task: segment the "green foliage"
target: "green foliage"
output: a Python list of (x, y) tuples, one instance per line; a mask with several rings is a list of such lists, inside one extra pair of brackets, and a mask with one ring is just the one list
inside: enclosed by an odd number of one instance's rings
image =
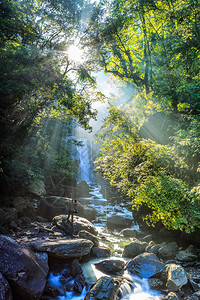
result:
[(145, 181), (140, 185), (136, 192), (136, 196), (134, 199), (133, 210), (138, 208), (143, 205), (149, 208), (151, 212), (142, 218), (150, 225), (154, 225), (158, 222), (161, 221), (166, 228), (174, 230), (178, 229), (190, 233), (196, 229), (200, 227), (200, 222), (199, 203), (200, 199), (198, 195), (194, 193), (191, 193), (189, 188), (184, 182), (179, 179), (175, 178), (169, 176), (164, 173), (159, 172), (157, 175), (147, 177)]

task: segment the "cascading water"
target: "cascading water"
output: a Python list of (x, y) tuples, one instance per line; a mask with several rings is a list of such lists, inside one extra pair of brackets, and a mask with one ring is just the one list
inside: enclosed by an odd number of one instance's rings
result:
[(92, 141), (85, 139), (80, 139), (78, 140), (81, 144), (81, 146), (77, 146), (78, 158), (80, 162), (79, 165), (78, 182), (85, 180), (88, 184), (92, 183), (93, 176), (92, 175), (91, 162), (92, 146)]
[[(107, 217), (112, 215), (113, 213), (121, 215), (124, 214), (128, 216), (132, 217), (132, 213), (121, 203), (117, 205), (113, 203), (108, 203), (108, 200), (104, 198), (99, 189), (98, 185), (94, 182), (93, 178), (94, 178), (91, 165), (92, 149), (92, 142), (85, 139), (79, 139), (79, 140), (83, 146), (77, 146), (78, 158), (80, 160), (78, 178), (78, 182), (85, 180), (88, 184), (90, 188), (90, 198), (78, 198), (79, 201), (84, 200), (90, 201), (90, 204), (88, 206), (95, 208), (97, 212), (97, 217), (93, 223), (96, 227), (98, 229), (99, 233), (103, 230), (105, 230)], [(161, 296), (159, 292), (151, 290), (149, 287), (148, 280), (146, 279), (141, 279), (136, 276), (132, 276), (126, 272), (125, 272), (123, 276), (129, 278), (131, 277), (133, 282), (134, 287), (133, 291), (129, 286), (122, 287), (122, 291), (123, 300), (157, 300), (161, 298)], [(95, 281), (103, 275), (105, 275), (96, 269), (94, 263), (101, 260), (97, 258), (86, 263), (82, 264), (83, 272), (86, 279), (89, 285), (95, 283)], [(60, 273), (54, 276), (50, 273), (49, 282), (52, 287), (56, 287), (58, 290), (63, 288), (63, 283), (66, 279)], [(72, 292), (63, 292), (66, 294), (63, 296), (58, 296), (57, 300), (84, 300), (87, 291), (85, 287), (81, 294), (77, 296)], [(116, 235), (109, 232), (104, 231), (103, 234), (110, 242), (115, 244), (113, 248), (117, 249), (121, 241), (122, 237), (120, 235), (117, 240)], [(68, 282), (68, 284), (73, 284), (73, 282)], [(111, 257), (110, 259), (115, 258)]]

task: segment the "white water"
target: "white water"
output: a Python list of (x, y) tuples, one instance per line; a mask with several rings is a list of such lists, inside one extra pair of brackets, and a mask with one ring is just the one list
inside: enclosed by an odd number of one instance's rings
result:
[[(104, 237), (112, 243), (113, 243), (114, 249), (118, 249), (119, 245), (118, 245), (120, 237), (118, 238), (105, 230), (107, 217), (114, 215), (124, 215), (128, 218), (132, 219), (132, 215), (131, 211), (127, 209), (123, 203), (120, 203), (120, 205), (109, 203), (107, 199), (104, 198), (100, 191), (99, 186), (95, 185), (93, 181), (90, 157), (91, 157), (91, 144), (86, 140), (82, 139), (83, 146), (78, 148), (78, 152), (80, 161), (78, 179), (78, 181), (85, 180), (90, 186), (90, 191), (91, 197), (87, 198), (79, 198), (79, 201), (86, 200), (90, 202), (87, 206), (94, 207), (97, 212), (97, 216), (93, 224), (96, 226), (99, 233), (103, 233)], [(151, 290), (148, 283), (148, 279), (141, 279), (136, 276), (132, 276), (126, 272), (124, 276), (128, 278), (131, 278), (135, 287), (133, 291), (130, 289), (129, 285), (123, 285), (122, 295), (124, 295), (123, 300), (157, 300), (161, 299), (161, 295), (159, 292)], [(64, 296), (58, 296), (58, 300), (84, 300), (87, 291), (85, 287), (80, 296), (73, 295), (73, 292), (63, 292), (63, 284), (62, 286), (61, 280), (63, 281), (62, 274), (58, 274), (54, 277), (51, 273), (48, 281), (50, 285), (62, 291)], [(96, 258), (82, 265), (83, 271), (86, 281), (90, 285), (94, 283), (100, 277), (106, 275), (96, 269), (94, 264), (102, 259)], [(133, 225), (132, 228), (139, 229), (138, 226)], [(73, 281), (67, 283), (73, 284)]]

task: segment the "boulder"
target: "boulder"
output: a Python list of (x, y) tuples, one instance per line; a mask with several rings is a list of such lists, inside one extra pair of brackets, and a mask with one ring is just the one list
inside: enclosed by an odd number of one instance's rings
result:
[(128, 228), (124, 229), (119, 233), (125, 237), (132, 238), (130, 237), (136, 238), (137, 236), (137, 231), (135, 229)]
[(132, 258), (140, 254), (145, 251), (145, 247), (146, 248), (148, 244), (146, 242), (142, 242), (136, 239), (134, 241), (129, 244), (128, 244), (124, 247), (123, 256), (124, 257), (128, 257)]
[(46, 194), (46, 190), (45, 187), (44, 182), (39, 179), (35, 179), (28, 187), (28, 192), (37, 196), (44, 196)]
[(152, 241), (152, 235), (150, 234), (142, 238), (142, 241), (145, 242), (150, 243), (148, 242)]
[(81, 181), (81, 182), (77, 184), (77, 197), (86, 197), (90, 196), (89, 191), (89, 187), (86, 181), (82, 180), (84, 181)]
[(107, 227), (110, 228), (117, 228), (115, 227), (119, 228), (130, 227), (132, 224), (132, 219), (131, 219), (127, 217), (125, 216), (127, 215), (121, 216), (123, 215), (114, 215), (112, 216), (107, 218)]
[(108, 260), (103, 260), (97, 263), (95, 263), (95, 267), (99, 270), (106, 274), (116, 275), (119, 274), (123, 271), (125, 264), (126, 263), (122, 260), (116, 259), (106, 259)]
[(0, 272), (0, 299), (3, 300), (11, 300), (13, 299), (12, 294), (12, 292), (10, 286), (8, 282), (3, 276)]
[[(87, 231), (94, 235), (97, 235), (98, 233), (97, 229), (95, 227), (91, 222), (84, 218), (78, 217), (80, 216), (74, 216), (74, 220), (73, 225), (74, 233), (77, 233), (83, 230)], [(67, 223), (67, 215), (59, 215), (53, 218), (53, 224), (64, 231), (65, 231), (65, 227)]]
[(111, 251), (110, 248), (106, 247), (93, 247), (91, 251), (91, 254), (96, 257), (100, 258), (103, 257), (101, 258), (105, 257), (109, 257), (111, 255)]
[(148, 281), (150, 289), (156, 290), (160, 291), (166, 288), (165, 284), (161, 279), (157, 278), (149, 278)]
[(18, 213), (18, 217), (28, 217), (33, 220), (35, 220), (36, 216), (36, 210), (33, 204), (34, 203), (31, 203), (30, 199), (22, 197), (15, 197), (13, 200), (13, 206), (17, 211)]
[(29, 242), (28, 245), (33, 251), (42, 252), (47, 252), (49, 256), (53, 257), (62, 258), (78, 258), (83, 256), (89, 254), (93, 245), (93, 242), (85, 239), (79, 239), (74, 239), (69, 240), (63, 239), (57, 239), (53, 241), (50, 241), (38, 240), (35, 242)]
[(172, 292), (168, 293), (168, 294), (166, 299), (169, 300), (182, 300), (181, 296), (178, 295), (178, 293)]
[(155, 275), (159, 273), (163, 270), (165, 266), (163, 263), (159, 261), (158, 257), (154, 254), (146, 253), (144, 253), (137, 256), (133, 259), (128, 262), (126, 266), (126, 269), (131, 273), (140, 277), (141, 278), (148, 278)]
[(185, 262), (189, 262), (194, 261), (198, 259), (198, 257), (193, 245), (191, 245), (185, 250), (181, 250), (176, 253), (176, 259), (178, 259), (180, 261)]
[(146, 248), (145, 247), (145, 252), (151, 253), (155, 253), (153, 254), (158, 255), (158, 252), (161, 247), (159, 244), (155, 244), (152, 240)]
[(93, 245), (97, 247), (99, 244), (98, 238), (94, 235), (88, 232), (89, 231), (82, 230), (78, 232), (79, 237), (82, 238), (89, 240), (90, 240), (95, 244)]
[(199, 300), (200, 298), (200, 291), (196, 291), (198, 292), (193, 293), (190, 299), (193, 300)]
[(84, 278), (83, 274), (79, 274), (81, 275), (77, 275), (74, 282), (73, 289), (74, 294), (80, 295), (83, 289), (87, 284), (85, 280), (85, 276)]
[(158, 256), (163, 259), (165, 260), (173, 258), (175, 258), (177, 250), (178, 250), (178, 246), (176, 242), (170, 242), (172, 243), (167, 243), (167, 244), (161, 247), (160, 248), (158, 251)]
[(5, 227), (10, 228), (10, 224), (11, 226), (13, 222), (14, 223), (16, 224), (18, 218), (18, 214), (16, 209), (14, 208), (0, 208), (0, 227)]
[(122, 297), (122, 295), (120, 287), (123, 284), (124, 280), (122, 279), (116, 279), (111, 277), (103, 276), (98, 280), (86, 295), (84, 300), (112, 300), (121, 299)]
[(70, 267), (70, 273), (73, 278), (76, 278), (77, 276), (82, 274), (83, 272), (83, 271), (78, 259), (76, 258), (72, 260)]
[(167, 265), (165, 273), (166, 271), (167, 275), (167, 286), (168, 290), (174, 292), (179, 290), (183, 285), (187, 284), (188, 280), (186, 272), (182, 266), (174, 264), (170, 264), (168, 265)]
[(95, 219), (96, 215), (96, 210), (94, 208), (86, 206), (83, 206), (83, 210), (80, 211), (78, 208), (78, 215), (81, 217), (83, 217), (91, 221)]
[(48, 269), (48, 265), (43, 262), (36, 257), (33, 252), (26, 247), (19, 244), (11, 238), (1, 235), (0, 238), (0, 271), (10, 284), (12, 289), (13, 296), (15, 299), (26, 300), (35, 300), (40, 299), (41, 296), (45, 287), (47, 277)]
[(41, 200), (37, 208), (37, 214), (42, 217), (50, 221), (56, 216), (64, 213), (68, 213), (68, 204), (70, 200), (69, 198), (57, 197), (48, 197), (50, 198), (45, 198)]

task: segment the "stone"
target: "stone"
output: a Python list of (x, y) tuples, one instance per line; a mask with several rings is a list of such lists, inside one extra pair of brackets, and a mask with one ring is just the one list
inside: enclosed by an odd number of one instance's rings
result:
[(81, 294), (81, 293), (83, 289), (86, 285), (85, 276), (84, 278), (83, 274), (79, 274), (81, 275), (77, 275), (75, 279), (74, 285), (73, 286), (73, 290), (74, 294), (78, 294), (77, 295)]
[(82, 211), (81, 212), (78, 208), (78, 215), (81, 217), (83, 217), (89, 220), (90, 221), (94, 220), (96, 216), (96, 210), (94, 208), (86, 206), (84, 206)]
[(172, 243), (168, 243), (160, 248), (158, 251), (158, 256), (163, 259), (165, 260), (173, 258), (175, 258), (177, 250), (178, 250), (178, 246), (176, 242), (170, 242)]
[(111, 255), (111, 251), (109, 247), (93, 247), (91, 251), (91, 254), (94, 256), (99, 258), (108, 257)]
[(183, 285), (187, 284), (188, 280), (186, 272), (182, 266), (174, 264), (169, 264), (166, 269), (167, 275), (167, 286), (168, 290), (174, 292), (179, 290)]
[(84, 300), (115, 300), (116, 298), (117, 291), (119, 287), (119, 283), (115, 279), (111, 277), (103, 276), (98, 280), (86, 295)]
[(31, 202), (30, 199), (22, 197), (15, 197), (13, 200), (13, 207), (17, 210), (18, 214), (18, 217), (28, 217), (33, 220), (35, 220), (36, 216), (36, 210), (34, 206)]
[(161, 291), (161, 290), (165, 289), (165, 284), (161, 279), (157, 278), (148, 278), (148, 281), (150, 289)]
[(170, 292), (169, 294), (168, 292), (167, 299), (170, 300), (181, 300), (182, 299), (178, 294), (174, 292)]
[(125, 229), (124, 229), (119, 233), (125, 237), (127, 237), (132, 238), (130, 237), (136, 238), (137, 236), (137, 231), (135, 229), (127, 228)]
[(200, 291), (196, 291), (198, 292), (193, 293), (191, 297), (191, 300), (199, 300), (200, 298)]
[(18, 214), (16, 209), (14, 208), (8, 208), (4, 207), (6, 208), (0, 208), (0, 226), (6, 226), (10, 227), (8, 226), (13, 222), (15, 222), (16, 223), (18, 218)]
[(99, 244), (98, 238), (94, 235), (88, 232), (89, 231), (82, 230), (78, 232), (78, 234), (80, 238), (84, 238), (88, 240), (90, 240), (95, 244), (93, 245), (97, 247)]
[(134, 241), (129, 244), (127, 244), (124, 248), (123, 255), (121, 256), (126, 257), (132, 258), (135, 257), (145, 251), (145, 247), (146, 248), (148, 244), (146, 242), (142, 242), (136, 239)]
[(142, 238), (142, 241), (145, 242), (150, 243), (148, 242), (152, 241), (152, 235), (150, 234)]
[(116, 275), (121, 273), (123, 271), (125, 264), (126, 263), (122, 260), (116, 259), (106, 259), (108, 260), (103, 260), (99, 262), (94, 264), (96, 268), (97, 269), (101, 271), (106, 274)]
[(148, 278), (153, 276), (163, 271), (163, 270), (165, 266), (162, 262), (161, 263), (158, 258), (155, 254), (145, 253), (144, 253), (137, 256), (131, 260), (127, 263), (126, 268), (129, 272), (140, 277), (141, 278)]
[(84, 181), (81, 181), (81, 182), (77, 184), (77, 197), (88, 197), (90, 195), (89, 192), (89, 187), (86, 181), (82, 180)]
[(123, 216), (119, 215), (114, 215), (112, 216), (107, 218), (107, 227), (110, 228), (117, 228), (115, 227), (119, 228), (130, 227), (132, 224), (132, 219), (126, 217), (126, 215)]
[(0, 271), (3, 275), (8, 281), (11, 286), (14, 299), (27, 300), (36, 300), (40, 298), (44, 290), (46, 282), (48, 270), (48, 265), (43, 262), (36, 257), (33, 252), (26, 247), (18, 243), (12, 239), (6, 236), (0, 235)]
[(194, 261), (198, 259), (198, 257), (195, 250), (193, 245), (191, 245), (185, 250), (181, 250), (176, 253), (176, 259), (178, 259), (180, 261), (185, 262), (189, 262)]
[(11, 288), (8, 282), (0, 272), (0, 299), (3, 300), (11, 300), (13, 299), (12, 294)]
[(158, 252), (161, 246), (158, 244), (153, 243), (155, 242), (150, 242), (148, 246), (145, 248), (145, 252), (151, 253), (155, 253), (153, 254), (158, 255)]
[(61, 239), (57, 238), (56, 240), (52, 241), (38, 240), (35, 242), (29, 242), (28, 245), (33, 251), (46, 252), (47, 252), (49, 256), (59, 258), (77, 258), (81, 257), (90, 253), (91, 249), (93, 246), (93, 242), (85, 239), (76, 239), (78, 238), (66, 240), (67, 239)]
[(45, 185), (43, 181), (39, 179), (35, 179), (28, 187), (28, 192), (37, 196), (44, 196), (46, 193)]
[[(82, 218), (78, 216), (74, 216), (74, 220), (73, 225), (74, 233), (76, 233), (76, 234), (82, 230), (88, 231), (90, 233), (94, 235), (97, 235), (98, 233), (97, 229), (95, 227), (91, 222), (84, 218)], [(59, 228), (65, 230), (65, 228), (67, 220), (67, 215), (59, 215), (53, 218), (53, 224), (57, 226)]]
[(70, 273), (73, 278), (76, 278), (76, 276), (80, 275), (84, 272), (83, 271), (78, 259), (76, 258), (72, 260), (70, 267)]
[[(70, 200), (71, 199), (65, 198), (61, 198), (64, 200), (62, 202), (54, 198), (60, 198), (62, 197), (48, 197), (50, 198), (46, 198), (42, 199), (38, 205), (37, 210), (37, 214), (42, 217), (50, 221), (56, 216), (57, 216), (64, 213), (68, 213), (68, 209), (67, 207)], [(62, 199), (58, 199), (60, 200)]]

